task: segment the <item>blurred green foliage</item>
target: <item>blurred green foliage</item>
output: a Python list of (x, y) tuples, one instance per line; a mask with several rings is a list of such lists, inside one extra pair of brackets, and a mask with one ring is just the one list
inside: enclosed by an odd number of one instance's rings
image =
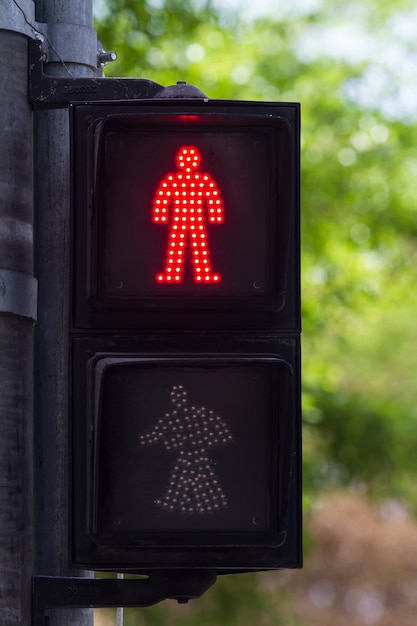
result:
[[(142, 76), (167, 86), (181, 79), (198, 86), (212, 98), (295, 101), (302, 104), (302, 267), (303, 311), (303, 386), (305, 497), (307, 509), (321, 491), (336, 486), (354, 486), (374, 497), (396, 496), (417, 512), (417, 322), (417, 272), (417, 110), (411, 111), (409, 92), (403, 98), (402, 67), (417, 57), (415, 39), (407, 35), (406, 23), (416, 18), (413, 2), (406, 0), (383, 1), (357, 0), (346, 5), (335, 0), (323, 0), (308, 11), (277, 12), (248, 21), (230, 11), (216, 11), (209, 0), (106, 0), (106, 9), (96, 16), (97, 33), (107, 49), (118, 52), (118, 61), (106, 68), (106, 75)], [(338, 30), (350, 22), (359, 34), (343, 52), (339, 51)], [(217, 605), (234, 603), (235, 580), (230, 579), (216, 598)], [(201, 625), (219, 623), (216, 607), (210, 603), (206, 619), (203, 607), (197, 621)], [(227, 610), (222, 610), (221, 623), (251, 623), (250, 609), (228, 621)], [(239, 604), (260, 582), (251, 576), (248, 583), (239, 582)], [(151, 616), (145, 624), (164, 624), (163, 617), (153, 622)], [(365, 49), (359, 33), (363, 34), (371, 52)], [(371, 77), (377, 78), (374, 97)], [(178, 616), (178, 624), (189, 623)]]

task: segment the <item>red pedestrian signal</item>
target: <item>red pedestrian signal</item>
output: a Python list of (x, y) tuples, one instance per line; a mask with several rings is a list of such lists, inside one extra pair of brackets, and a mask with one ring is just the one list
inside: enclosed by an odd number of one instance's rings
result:
[(297, 104), (186, 100), (166, 100), (81, 104), (72, 106), (73, 204), (71, 227), (73, 282), (70, 338), (72, 367), (71, 402), (73, 409), (73, 517), (72, 564), (89, 569), (146, 573), (152, 570), (189, 569), (231, 572), (301, 566), (299, 203), (299, 108)]
[[(168, 319), (168, 327), (221, 328), (227, 315), (233, 328), (298, 328), (296, 293), (298, 289), (297, 275), (291, 269), (298, 218), (294, 209), (294, 190), (299, 184), (297, 141), (298, 111), (297, 106), (256, 103), (191, 103), (185, 116), (180, 106), (170, 102), (74, 106), (73, 124), (78, 156), (74, 164), (75, 189), (74, 246), (75, 263), (74, 320), (76, 327), (137, 327), (162, 327)], [(192, 155), (182, 150), (195, 150)]]
[(175, 284), (181, 282), (183, 277), (183, 267), (186, 260), (187, 246), (191, 252), (190, 258), (193, 268), (194, 281), (203, 284), (220, 282), (220, 274), (212, 271), (210, 256), (210, 247), (207, 233), (206, 224), (219, 224), (223, 222), (223, 204), (220, 192), (210, 175), (200, 171), (201, 154), (194, 146), (181, 148), (176, 158), (178, 170), (172, 174), (168, 174), (159, 185), (155, 196), (153, 208), (153, 222), (158, 223), (170, 223), (170, 231), (166, 255), (165, 271), (156, 275), (156, 281)]

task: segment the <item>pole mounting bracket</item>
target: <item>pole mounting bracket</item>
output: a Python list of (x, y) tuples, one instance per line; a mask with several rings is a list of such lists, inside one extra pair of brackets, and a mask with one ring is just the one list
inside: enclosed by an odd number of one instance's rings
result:
[(107, 579), (91, 578), (35, 576), (33, 580), (33, 626), (46, 626), (46, 618), (45, 613), (48, 609), (75, 608), (146, 607), (156, 604), (166, 599), (173, 599), (181, 603), (185, 603), (200, 596), (216, 582), (216, 572), (209, 570), (194, 571), (188, 570), (157, 570), (144, 579)]
[(210, 100), (200, 89), (183, 81), (178, 81), (177, 84), (165, 87), (151, 80), (143, 78), (72, 77), (69, 72), (67, 76), (54, 76), (44, 73), (45, 60), (41, 41), (29, 38), (29, 100), (35, 109), (63, 108), (76, 103), (105, 102), (161, 98), (162, 99), (198, 99), (206, 101)]
[(44, 73), (44, 55), (42, 49), (42, 42), (35, 39), (28, 39), (29, 53), (29, 84), (28, 88), (29, 100), (34, 108), (66, 108), (70, 103), (98, 101), (131, 100), (154, 98), (164, 89), (161, 85), (148, 79), (138, 78), (75, 77), (68, 71), (68, 76), (54, 76)]

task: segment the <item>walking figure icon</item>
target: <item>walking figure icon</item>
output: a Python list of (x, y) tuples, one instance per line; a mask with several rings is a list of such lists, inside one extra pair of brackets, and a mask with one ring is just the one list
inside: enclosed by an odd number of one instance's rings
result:
[[(181, 283), (183, 276), (184, 257), (187, 244), (191, 247), (193, 272), (195, 283), (218, 283), (221, 279), (221, 274), (212, 271), (210, 249), (207, 236), (206, 223), (219, 224), (224, 222), (223, 203), (219, 189), (210, 175), (199, 171), (201, 156), (196, 147), (181, 147), (176, 158), (178, 171), (167, 175), (158, 186), (153, 203), (153, 222), (157, 224), (171, 223), (166, 254), (166, 262), (164, 270), (156, 275), (156, 281), (162, 283)], [(168, 215), (171, 207), (171, 216)]]
[(166, 492), (153, 502), (169, 512), (179, 511), (184, 514), (209, 514), (228, 507), (228, 500), (220, 484), (207, 450), (214, 446), (226, 445), (232, 441), (233, 437), (227, 425), (222, 418), (204, 406), (190, 405), (188, 398), (188, 394), (183, 385), (173, 385), (170, 391), (171, 410), (161, 417), (157, 423), (140, 435), (140, 445), (162, 444), (168, 452), (175, 452), (177, 457), (174, 463)]

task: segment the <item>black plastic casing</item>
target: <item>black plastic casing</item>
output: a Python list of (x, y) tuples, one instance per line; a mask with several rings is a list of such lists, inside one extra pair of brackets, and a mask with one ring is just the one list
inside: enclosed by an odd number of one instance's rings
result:
[[(155, 569), (211, 569), (219, 573), (301, 567), (301, 489), (299, 169), (300, 110), (298, 104), (199, 100), (162, 100), (72, 105), (72, 297), (70, 343), (73, 483), (71, 493), (72, 511), (71, 556), (74, 565), (89, 569), (145, 573)], [(182, 284), (158, 285), (154, 274), (163, 267), (169, 227), (151, 223), (152, 199), (162, 178), (175, 168), (175, 155), (183, 144), (198, 147), (202, 171), (208, 171), (220, 189), (224, 205), (224, 223), (207, 227), (213, 267), (222, 274), (219, 284), (197, 285), (193, 280), (190, 256), (186, 257)], [(172, 434), (167, 422), (178, 387), (187, 399), (177, 423), (191, 415), (196, 426), (185, 439)], [(230, 432), (230, 443), (211, 437), (191, 442), (199, 423), (209, 412), (221, 432)], [(160, 420), (165, 434), (150, 445), (140, 445)], [(182, 465), (185, 453), (195, 460), (197, 449), (205, 460), (201, 465)], [(189, 477), (191, 471), (201, 472), (198, 486)], [(168, 491), (173, 484), (180, 495), (175, 499)], [(186, 509), (183, 489), (191, 490)], [(217, 497), (223, 497), (222, 509), (217, 509)]]

